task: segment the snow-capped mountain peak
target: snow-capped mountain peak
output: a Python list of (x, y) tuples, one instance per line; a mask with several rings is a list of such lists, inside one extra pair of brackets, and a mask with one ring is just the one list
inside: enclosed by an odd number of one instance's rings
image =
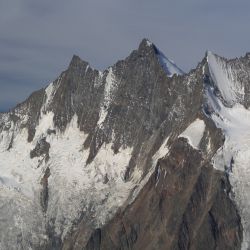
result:
[(250, 80), (249, 57), (238, 60), (227, 60), (210, 53), (196, 69), (186, 74), (170, 60), (152, 43), (146, 39), (127, 57), (102, 72), (95, 70), (77, 56), (73, 56), (69, 67), (54, 81), (45, 88), (34, 93), (25, 101), (9, 112), (0, 116), (0, 250), (25, 249), (39, 250), (84, 249), (157, 249), (161, 250), (182, 249), (239, 249), (243, 244), (246, 250), (249, 245), (249, 205), (248, 198), (249, 133)]

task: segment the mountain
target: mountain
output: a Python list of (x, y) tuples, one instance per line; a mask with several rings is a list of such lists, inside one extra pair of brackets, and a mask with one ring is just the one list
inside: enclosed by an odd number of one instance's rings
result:
[(45, 88), (34, 93), (26, 100), (7, 113), (0, 113), (0, 249), (78, 249), (250, 249), (249, 173), (248, 168), (250, 161), (250, 117), (249, 113), (250, 99), (250, 55), (235, 59), (229, 60), (209, 52), (193, 71), (185, 73), (153, 44), (145, 38), (130, 55), (102, 72), (96, 70), (77, 56), (73, 56), (68, 68), (54, 81)]

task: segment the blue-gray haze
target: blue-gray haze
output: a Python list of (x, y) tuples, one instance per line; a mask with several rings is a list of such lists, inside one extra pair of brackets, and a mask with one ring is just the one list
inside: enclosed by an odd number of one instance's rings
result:
[(168, 57), (172, 59), (183, 69), (187, 71), (194, 67), (202, 59), (207, 49), (227, 57), (234, 57), (243, 55), (250, 50), (250, 34), (249, 30), (250, 18), (250, 0), (158, 0), (154, 1), (150, 0), (47, 0), (40, 1), (28, 0), (0, 0), (0, 111), (6, 110), (27, 97), (31, 92), (44, 86), (58, 76), (61, 71), (66, 68), (73, 54), (77, 54), (83, 59), (87, 61), (94, 67), (101, 70), (127, 56), (131, 50), (136, 48), (142, 38), (147, 37), (157, 45)]

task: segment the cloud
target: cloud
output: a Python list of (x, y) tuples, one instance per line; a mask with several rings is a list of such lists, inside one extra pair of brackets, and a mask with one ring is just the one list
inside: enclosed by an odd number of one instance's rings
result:
[(192, 0), (186, 1), (180, 0), (172, 1), (160, 0), (156, 1), (146, 0), (75, 0), (69, 1), (63, 0), (45, 1), (21, 0), (0, 1), (0, 110), (5, 109), (26, 97), (33, 91), (44, 86), (58, 76), (67, 66), (73, 54), (77, 54), (97, 69), (103, 69), (128, 55), (138, 44), (142, 38), (146, 37), (150, 39), (182, 68), (187, 71), (194, 67), (203, 57), (207, 48), (227, 57), (239, 56), (247, 52), (250, 43), (250, 34), (246, 32), (250, 17), (248, 13), (250, 5), (249, 1), (243, 0), (234, 1), (230, 0)]

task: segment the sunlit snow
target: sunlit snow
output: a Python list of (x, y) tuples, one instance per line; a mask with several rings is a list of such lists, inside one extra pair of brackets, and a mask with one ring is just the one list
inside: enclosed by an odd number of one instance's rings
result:
[(200, 119), (197, 119), (187, 127), (183, 133), (178, 136), (181, 137), (186, 138), (191, 146), (196, 149), (199, 149), (199, 145), (204, 133), (205, 129), (205, 125), (204, 121)]
[(100, 108), (99, 119), (97, 124), (99, 125), (97, 126), (101, 126), (102, 124), (105, 120), (108, 113), (108, 109), (110, 104), (112, 95), (112, 91), (114, 90), (116, 83), (116, 81), (113, 74), (112, 69), (113, 68), (109, 68), (109, 70), (106, 78), (104, 92), (104, 99), (102, 104)]
[(230, 108), (225, 106), (221, 100), (214, 95), (214, 90), (211, 86), (207, 87), (206, 96), (210, 111), (213, 110), (212, 117), (218, 127), (222, 129), (226, 137), (223, 147), (219, 149), (213, 160), (214, 160), (214, 167), (223, 171), (227, 171), (229, 174), (231, 184), (234, 192), (241, 217), (244, 231), (242, 249), (247, 250), (250, 246), (250, 196), (249, 198), (250, 190), (250, 114), (250, 110), (239, 104), (236, 101), (243, 96), (242, 92), (243, 90), (238, 82), (233, 77), (231, 73), (231, 69), (227, 69), (222, 67), (214, 56), (210, 54), (208, 60), (211, 75), (213, 76), (213, 81), (215, 81), (225, 101), (234, 105)]
[(228, 65), (219, 57), (208, 51), (207, 56), (208, 63), (209, 69), (209, 71), (213, 81), (218, 88), (223, 98), (227, 103), (231, 105), (236, 103), (238, 100), (243, 98), (244, 94), (244, 88), (235, 78), (234, 73), (231, 67)]

